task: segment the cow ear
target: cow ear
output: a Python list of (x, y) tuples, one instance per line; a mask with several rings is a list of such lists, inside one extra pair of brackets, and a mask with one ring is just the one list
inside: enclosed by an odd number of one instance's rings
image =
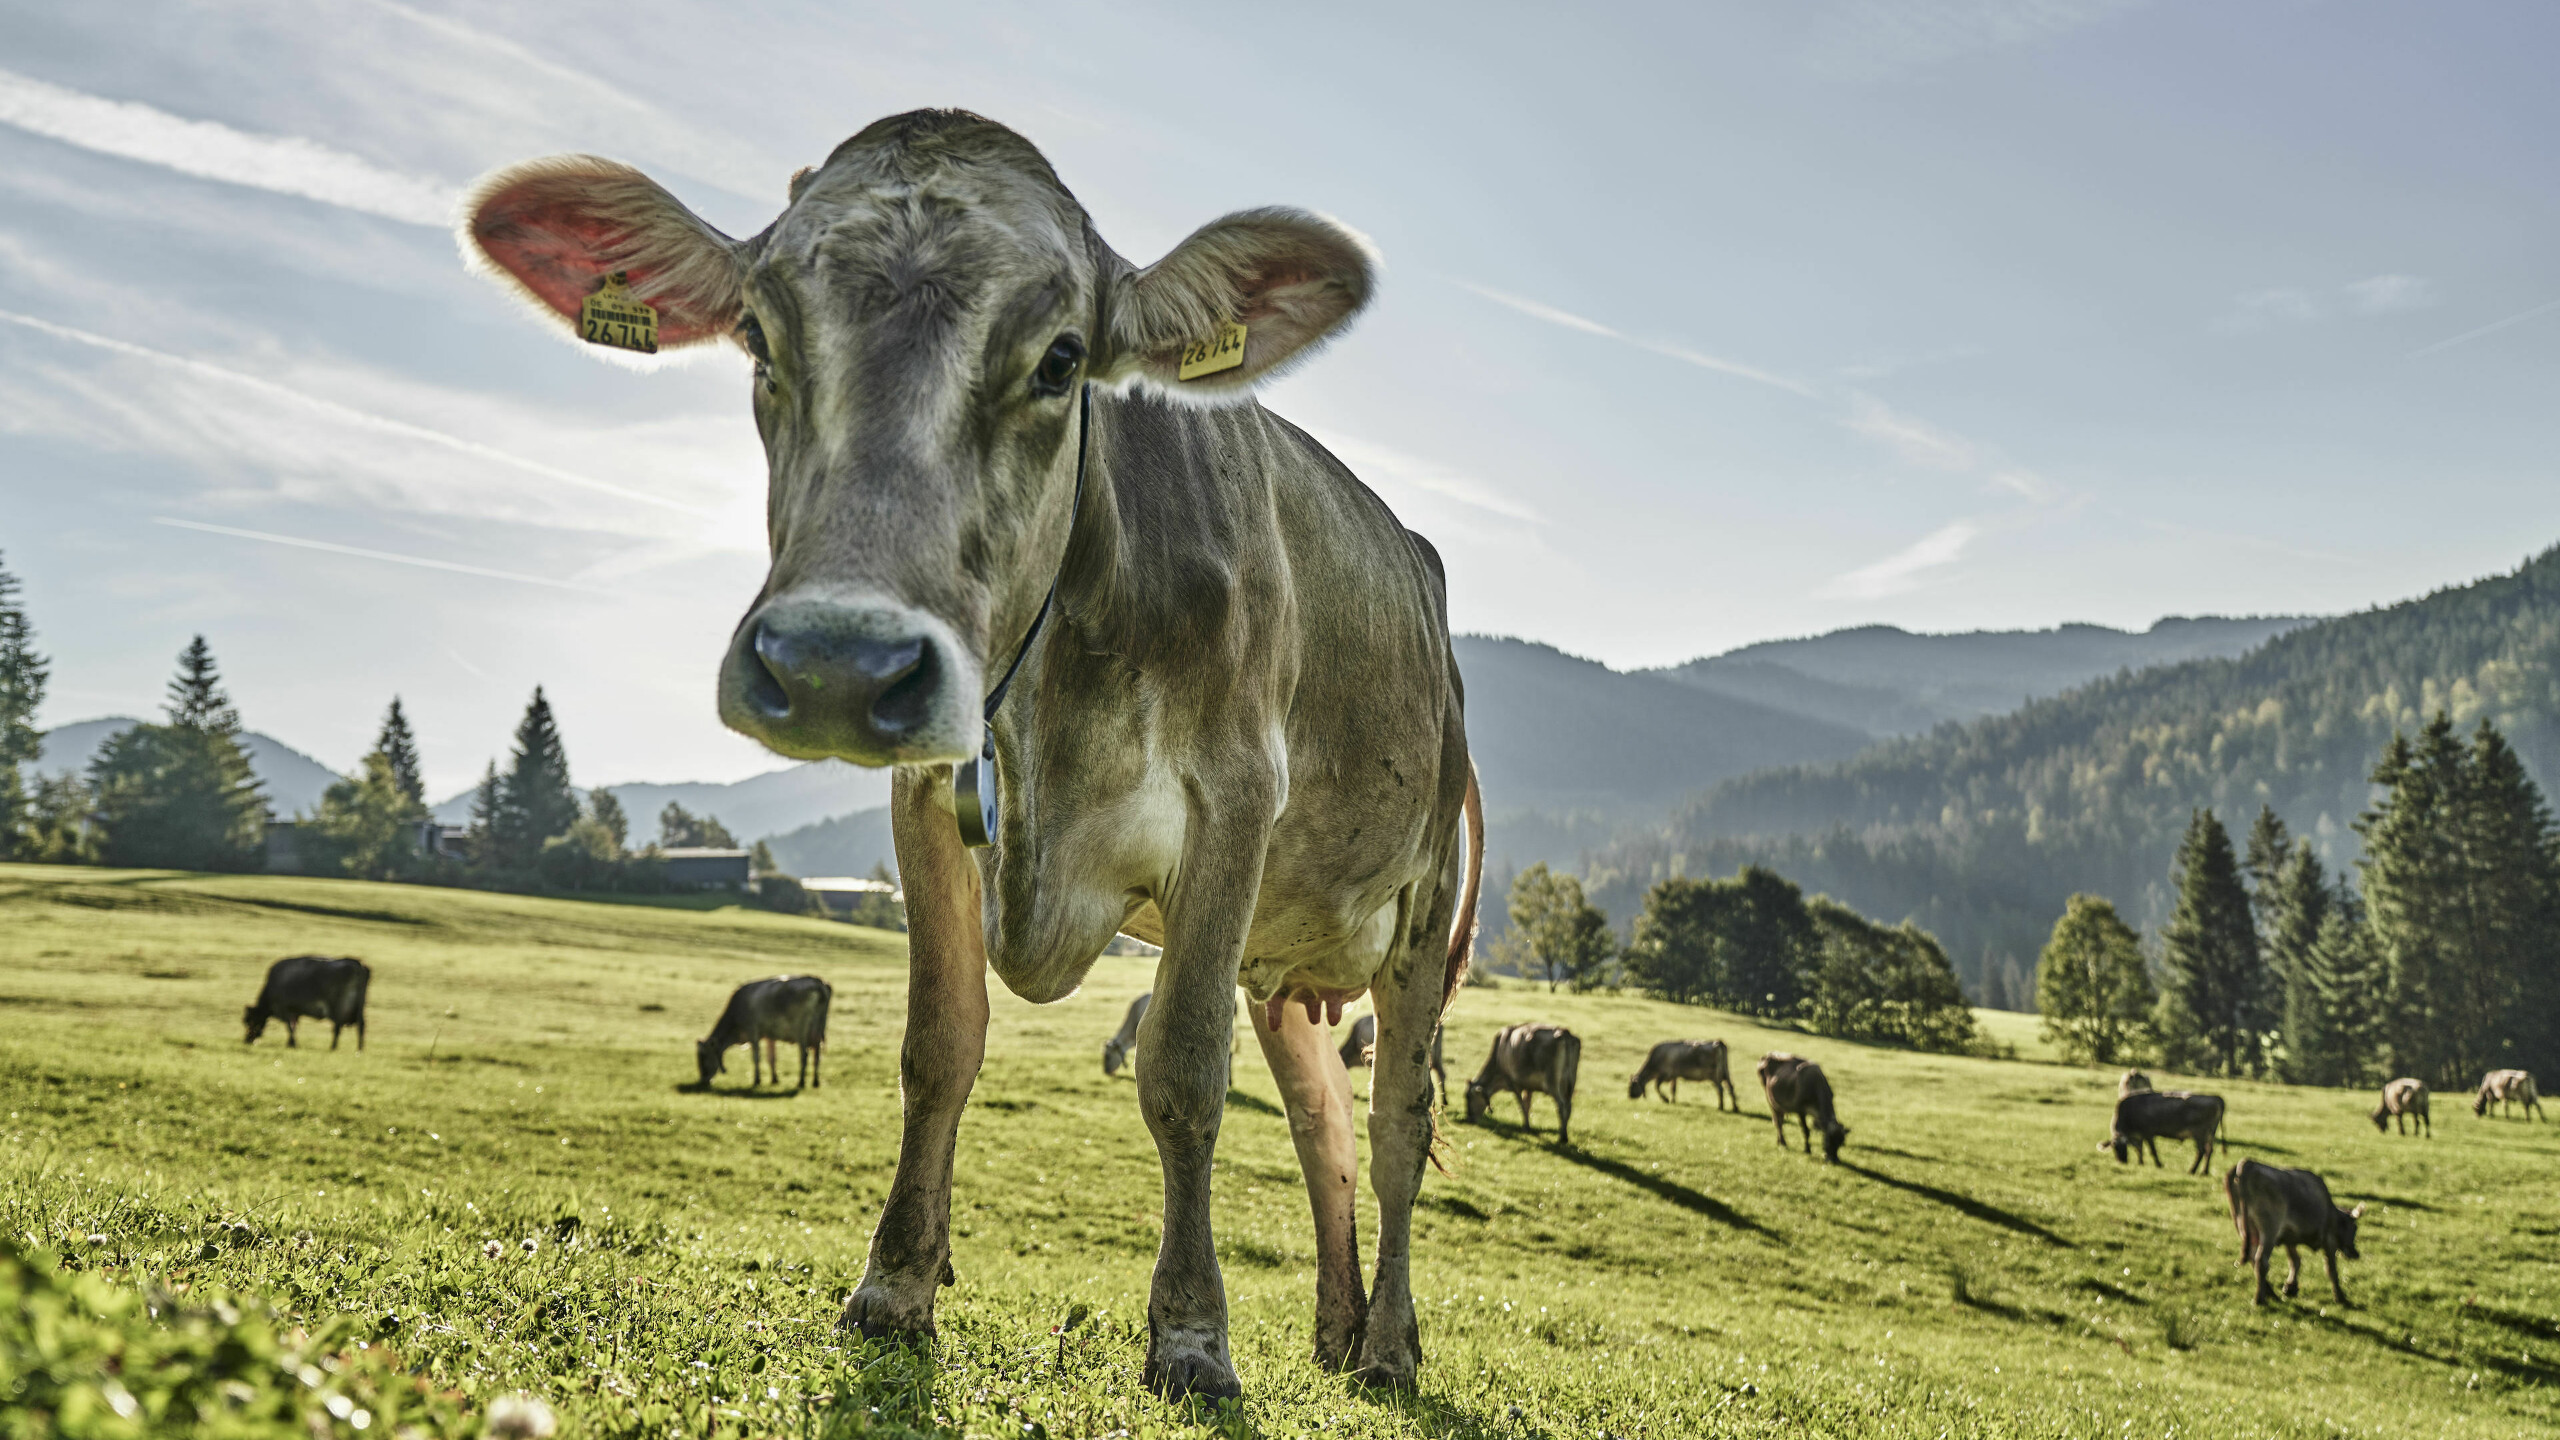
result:
[(615, 274), (623, 274), (632, 295), (658, 311), (657, 346), (665, 350), (724, 337), (734, 330), (742, 310), (742, 272), (737, 243), (707, 224), (640, 170), (595, 156), (564, 155), (526, 162), (495, 172), (476, 184), (466, 202), (459, 238), (467, 264), (500, 278), (528, 302), (575, 329), (584, 300)]
[(2359, 1219), (2366, 1209), (2364, 1204), (2360, 1203), (2349, 1212), (2349, 1218), (2354, 1219)]
[[(1236, 212), (1199, 229), (1152, 266), (1122, 276), (1110, 293), (1107, 323), (1109, 348), (1098, 377), (1109, 383), (1143, 382), (1164, 394), (1213, 402), (1242, 400), (1253, 385), (1312, 355), (1370, 301), (1379, 261), (1367, 238), (1331, 219), (1303, 211), (1277, 207)], [(1238, 345), (1232, 330), (1239, 325), (1245, 331)]]

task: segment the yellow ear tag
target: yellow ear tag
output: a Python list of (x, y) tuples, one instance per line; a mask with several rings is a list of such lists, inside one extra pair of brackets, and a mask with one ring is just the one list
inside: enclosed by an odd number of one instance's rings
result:
[(657, 309), (629, 294), (625, 272), (615, 272), (581, 302), (579, 334), (588, 343), (652, 354), (658, 352)]
[(1239, 367), (1243, 364), (1247, 327), (1238, 323), (1227, 323), (1212, 340), (1196, 342), (1185, 347), (1180, 356), (1178, 380), (1188, 381)]

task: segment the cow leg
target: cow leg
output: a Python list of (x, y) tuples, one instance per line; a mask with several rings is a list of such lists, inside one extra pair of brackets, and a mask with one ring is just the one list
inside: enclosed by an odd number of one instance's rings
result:
[(360, 1011), (353, 1022), (358, 1035), (358, 1048), (360, 1053), (365, 1049), (366, 1033), (366, 1025), (364, 1016)]
[(1404, 1388), (1416, 1384), (1422, 1355), (1411, 1277), (1412, 1214), (1437, 1133), (1427, 1056), (1439, 1029), (1448, 965), (1447, 947), (1459, 877), (1454, 846), (1433, 901), (1417, 907), (1413, 890), (1399, 896), (1392, 947), (1373, 983), (1380, 1025), (1370, 1113), (1371, 1181), (1378, 1207), (1377, 1257), (1357, 1378), (1368, 1385)]
[(1327, 1032), (1295, 1006), (1286, 1008), (1277, 1033), (1258, 1023), (1254, 1026), (1263, 1053), (1282, 1094), (1293, 1140), (1310, 1197), (1318, 1259), (1314, 1346), (1314, 1363), (1330, 1372), (1348, 1368), (1355, 1356), (1367, 1312), (1356, 1242), (1357, 1150), (1350, 1076), (1327, 1047)]
[(909, 921), (910, 972), (907, 1017), (901, 1052), (902, 1131), (898, 1164), (869, 1252), (865, 1275), (844, 1309), (839, 1326), (872, 1336), (933, 1334), (936, 1286), (950, 1281), (948, 1229), (956, 1130), (983, 1058), (989, 1012), (980, 876), (936, 787), (948, 787), (947, 770), (906, 767), (893, 772), (892, 826)]
[(2274, 1293), (2268, 1275), (2275, 1247), (2262, 1234), (2254, 1237), (2254, 1252), (2252, 1256), (2256, 1282), (2252, 1305), (2265, 1305)]
[(1515, 1093), (1521, 1113), (1521, 1124), (1524, 1132), (1533, 1130), (1532, 1119), (1532, 1092), (1524, 1090)]
[(1777, 1140), (1782, 1149), (1786, 1149), (1784, 1125), (1785, 1116), (1772, 1098), (1770, 1105), (1772, 1116), (1776, 1126)]
[(2350, 1303), (2343, 1289), (2338, 1266), (2338, 1255), (2334, 1248), (2324, 1246), (2324, 1255), (2328, 1277), (2331, 1283), (2336, 1301), (2343, 1307)]
[(2285, 1247), (2290, 1264), (2289, 1275), (2282, 1292), (2287, 1299), (2295, 1298), (2299, 1292), (2300, 1257), (2297, 1244), (2287, 1243)]
[(289, 1016), (284, 1020), (288, 1035), (288, 1048), (298, 1048), (298, 1016)]

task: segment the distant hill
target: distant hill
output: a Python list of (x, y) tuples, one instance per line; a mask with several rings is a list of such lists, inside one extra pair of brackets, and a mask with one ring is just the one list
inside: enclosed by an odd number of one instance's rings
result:
[[(261, 732), (249, 731), (239, 736), (251, 766), (261, 783), (273, 813), (280, 818), (316, 811), (324, 791), (341, 777), (317, 760)], [(142, 722), (130, 717), (111, 717), (63, 725), (45, 733), (41, 752), (30, 768), (38, 773), (53, 774), (86, 769), (99, 748), (111, 737)]]
[(774, 859), (783, 872), (802, 877), (868, 876), (877, 865), (886, 865), (894, 875), (897, 866), (887, 807), (881, 806), (807, 825), (768, 838)]
[(1872, 915), (1913, 918), (1943, 939), (1970, 987), (1980, 985), (1986, 962), (2030, 964), (2071, 892), (2109, 895), (2146, 931), (2166, 918), (2169, 863), (2191, 807), (2211, 805), (2239, 832), (2265, 802), (2336, 864), (2352, 862), (2373, 759), (2395, 729), (2413, 730), (2440, 706), (2465, 723), (2485, 715), (2502, 727), (2546, 791), (2560, 775), (2560, 549), (2507, 574), (2374, 611), (2293, 626), (2276, 636), (2240, 658), (2205, 659), (2108, 677), (2008, 713), (1881, 744), (1844, 763), (1794, 766), (1723, 782), (1670, 821), (1597, 854), (1586, 880), (1615, 918), (1631, 917), (1648, 885), (1665, 875), (1722, 873), (1761, 860)]
[(2307, 616), (2167, 618), (2140, 633), (2075, 622), (2049, 630), (1916, 634), (1886, 625), (1859, 627), (1803, 639), (1763, 642), (1648, 674), (1883, 737), (1917, 734), (1939, 723), (1994, 716), (2111, 674), (2204, 658), (2234, 657), (2312, 621)]
[[(658, 815), (671, 800), (698, 815), (715, 815), (739, 840), (749, 841), (804, 827), (829, 818), (887, 804), (889, 781), (887, 770), (866, 770), (838, 760), (807, 762), (726, 784), (706, 782), (633, 782), (608, 785), (631, 821), (633, 844), (656, 836)], [(435, 806), (434, 815), (445, 824), (467, 824), (473, 793), (468, 790)]]

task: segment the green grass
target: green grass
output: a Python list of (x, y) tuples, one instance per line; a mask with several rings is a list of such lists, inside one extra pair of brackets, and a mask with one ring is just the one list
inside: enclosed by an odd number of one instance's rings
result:
[[(2100, 1156), (2114, 1073), (1857, 1047), (1632, 998), (1470, 988), (1450, 1018), (1451, 1078), (1462, 1084), (1501, 1024), (1550, 1017), (1586, 1039), (1576, 1149), (1558, 1150), (1543, 1100), (1537, 1128), (1448, 1126), (1450, 1174), (1425, 1183), (1415, 1261), (1426, 1361), (1418, 1395), (1371, 1396), (1307, 1363), (1313, 1255), (1303, 1192), (1269, 1075), (1244, 1034), (1218, 1159), (1217, 1220), (1247, 1401), (1225, 1412), (1160, 1404), (1137, 1384), (1159, 1180), (1130, 1082), (1100, 1075), (1098, 1046), (1151, 975), (1145, 961), (1106, 958), (1072, 1000), (1034, 1008), (997, 991), (989, 1058), (960, 1140), (955, 1269), (931, 1356), (849, 1341), (834, 1330), (895, 1159), (903, 937), (756, 912), (537, 899), (341, 882), (0, 866), (0, 1232), (56, 1248), (115, 1283), (263, 1295), (301, 1325), (354, 1324), (473, 1407), (507, 1390), (546, 1396), (574, 1436), (877, 1433), (1532, 1437), (1751, 1435), (2545, 1435), (2560, 1418), (2560, 1130), (2449, 1111), (2433, 1142), (2375, 1135), (2365, 1094), (2230, 1084), (2233, 1152), (2321, 1170), (2342, 1199), (2370, 1203), (2344, 1309), (2314, 1279), (2300, 1301), (2254, 1311), (2217, 1182)], [(1853, 1132), (1837, 1169), (1778, 1148), (1747, 1076), (1745, 1116), (1719, 1115), (1696, 1086), (1677, 1107), (1625, 1099), (1625, 1080), (1653, 1041), (1692, 1034), (1821, 1058)], [(716, 1093), (689, 1093), (691, 1045), (742, 979), (806, 969), (837, 988), (824, 1090), (747, 1095), (742, 1051)], [(370, 1049), (240, 1042), (239, 1014), (272, 959), (297, 952), (362, 955), (374, 968)], [(2031, 1024), (1992, 1036), (2038, 1055)]]

